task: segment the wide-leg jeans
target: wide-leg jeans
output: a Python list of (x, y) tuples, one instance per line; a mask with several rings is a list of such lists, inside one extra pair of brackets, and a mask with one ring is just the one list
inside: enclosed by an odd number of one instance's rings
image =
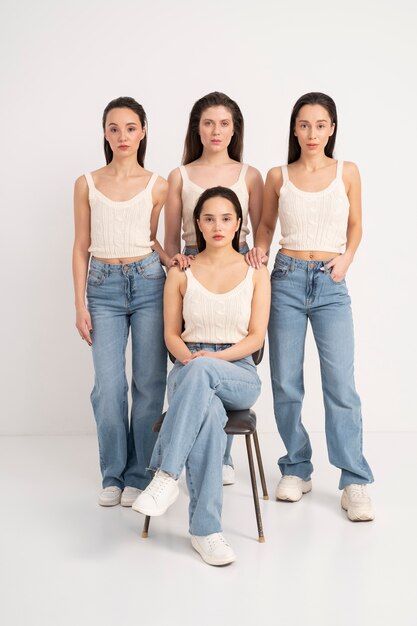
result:
[[(233, 460), (231, 454), (231, 450), (233, 442), (233, 435), (227, 435), (227, 440), (226, 447), (223, 460), (223, 464), (226, 465), (234, 466)], [(198, 255), (198, 248), (196, 247), (186, 246), (183, 251), (183, 254), (188, 255)], [(239, 252), (243, 255), (250, 251), (247, 243), (241, 243), (239, 248)]]
[[(237, 361), (230, 362), (210, 357), (198, 357), (185, 365), (177, 361), (168, 376), (168, 396), (169, 406), (151, 460), (151, 470), (161, 469), (177, 479), (185, 466), (188, 489), (190, 498), (189, 511), (189, 530), (191, 534), (203, 536), (222, 531), (221, 516), (223, 492), (222, 479), (222, 464), (227, 439), (224, 430), (227, 419), (226, 410), (250, 408), (259, 396), (261, 383), (251, 356)], [(220, 351), (229, 346), (222, 344), (209, 344), (189, 343), (189, 347), (192, 352), (200, 350)]]
[[(97, 428), (103, 486), (131, 486), (144, 489), (151, 480), (151, 475), (147, 470), (156, 439), (152, 426), (156, 418), (162, 413), (166, 383), (167, 355), (163, 334), (163, 294), (165, 275), (158, 254), (154, 252), (147, 257), (134, 263), (120, 264), (106, 264), (92, 258), (87, 283), (87, 299), (92, 321), (92, 348), (95, 373), (95, 383), (91, 397)], [(125, 355), (129, 332), (131, 332), (132, 350), (132, 379), (131, 392), (132, 400), (130, 422), (128, 416), (128, 389)]]
[(272, 297), (269, 327), (269, 352), (275, 416), (278, 429), (288, 453), (278, 460), (278, 464), (283, 475), (294, 475), (306, 480), (310, 479), (313, 468), (311, 461), (312, 451), (308, 434), (302, 423), (301, 413), (304, 394), (303, 363), (307, 325), (310, 321), (320, 360), (322, 387), (325, 411), (325, 427), (329, 461), (341, 470), (340, 489), (351, 483), (368, 483), (373, 481), (372, 472), (362, 453), (362, 427), (361, 404), (354, 384), (354, 345), (351, 303), (345, 281), (335, 282), (326, 266), (327, 262), (315, 261), (303, 261), (278, 253), (271, 277)]

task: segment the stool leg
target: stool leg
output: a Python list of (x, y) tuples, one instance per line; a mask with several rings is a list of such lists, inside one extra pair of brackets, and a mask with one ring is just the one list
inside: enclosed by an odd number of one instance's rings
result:
[(263, 493), (263, 499), (268, 501), (269, 497), (266, 484), (266, 483), (263, 465), (259, 444), (259, 442), (256, 430), (253, 434), (254, 441), (257, 460), (262, 487)]
[(263, 531), (262, 521), (258, 497), (258, 493), (257, 489), (255, 472), (254, 467), (250, 434), (246, 434), (245, 436), (248, 458), (252, 488), (255, 511), (257, 523), (258, 531), (259, 542), (265, 542)]
[(142, 538), (148, 538), (148, 532), (150, 520), (150, 516), (145, 516), (144, 526), (143, 527), (142, 534)]

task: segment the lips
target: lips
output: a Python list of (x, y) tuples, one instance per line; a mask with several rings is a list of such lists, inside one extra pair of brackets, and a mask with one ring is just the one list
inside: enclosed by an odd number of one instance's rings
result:
[(212, 238), (215, 240), (222, 240), (224, 237), (220, 235), (217, 235)]

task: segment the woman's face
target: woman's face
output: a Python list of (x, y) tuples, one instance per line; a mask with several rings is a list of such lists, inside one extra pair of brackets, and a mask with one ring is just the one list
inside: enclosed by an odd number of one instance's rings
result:
[(334, 124), (332, 124), (329, 114), (325, 108), (318, 104), (313, 105), (305, 105), (300, 109), (295, 122), (294, 133), (298, 140), (302, 153), (312, 155), (324, 153), (324, 149), (328, 142), (330, 136), (332, 136), (334, 131)]
[(124, 157), (136, 155), (140, 142), (145, 135), (145, 131), (142, 126), (139, 117), (135, 112), (128, 108), (116, 108), (110, 110), (106, 118), (104, 133), (105, 138), (109, 143), (113, 153), (115, 156)]
[(200, 216), (197, 222), (207, 246), (222, 247), (231, 243), (239, 227), (239, 221), (234, 206), (230, 201), (222, 197), (214, 197), (205, 201), (201, 211)]
[(233, 126), (233, 119), (231, 111), (227, 108), (223, 106), (214, 106), (206, 109), (202, 112), (199, 124), (199, 133), (201, 141), (205, 150), (219, 152), (227, 148), (230, 143), (234, 131)]

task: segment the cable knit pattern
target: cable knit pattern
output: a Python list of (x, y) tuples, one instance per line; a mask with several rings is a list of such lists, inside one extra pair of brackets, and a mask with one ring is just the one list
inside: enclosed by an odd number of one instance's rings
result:
[[(179, 168), (182, 178), (182, 206), (183, 232), (182, 237), (187, 247), (194, 247), (197, 245), (194, 225), (193, 220), (193, 212), (199, 197), (206, 190), (190, 180), (185, 166), (180, 166)], [(242, 208), (242, 223), (240, 244), (246, 243), (246, 237), (249, 233), (248, 225), (249, 195), (245, 181), (248, 165), (243, 163), (238, 180), (229, 188), (237, 194)]]
[(251, 313), (251, 304), (253, 293), (253, 268), (249, 266), (245, 279), (238, 284), (235, 288), (223, 294), (217, 294), (208, 290), (194, 277), (190, 269), (186, 269), (187, 287), (183, 302), (183, 314), (185, 329), (182, 335), (182, 339), (187, 342), (218, 343), (236, 343), (248, 335), (248, 329)]
[(152, 190), (158, 175), (153, 173), (145, 189), (128, 201), (114, 201), (108, 198), (95, 187), (91, 174), (85, 174), (89, 190), (89, 202), (91, 210), (91, 244), (88, 251), (97, 258), (116, 258), (144, 256), (151, 253), (154, 242), (150, 240), (150, 220), (153, 207)]
[(279, 215), (282, 237), (279, 243), (282, 247), (291, 250), (318, 250), (339, 253), (343, 252), (346, 242), (349, 207), (349, 201), (342, 178), (343, 161), (338, 161), (336, 177), (327, 188), (319, 192), (308, 192), (298, 189), (289, 179), (287, 166), (282, 166), (283, 184), (280, 192), (279, 209)]

